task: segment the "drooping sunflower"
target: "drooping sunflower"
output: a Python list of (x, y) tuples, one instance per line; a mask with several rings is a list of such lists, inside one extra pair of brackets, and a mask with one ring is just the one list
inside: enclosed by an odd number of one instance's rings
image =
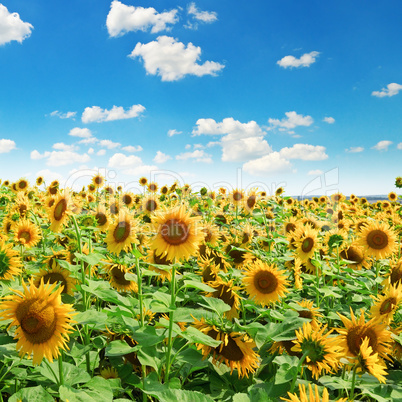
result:
[(16, 243), (24, 245), (26, 248), (30, 248), (36, 245), (40, 241), (41, 237), (39, 229), (35, 224), (26, 219), (22, 219), (15, 223), (13, 227), (14, 233), (14, 238)]
[[(281, 397), (282, 400), (289, 402), (330, 402), (328, 389), (324, 387), (321, 398), (320, 396), (318, 386), (314, 383), (314, 390), (310, 382), (308, 385), (308, 393), (304, 384), (299, 384), (299, 397), (294, 393), (288, 392), (288, 396), (290, 399), (285, 398)], [(347, 402), (347, 398), (342, 398), (337, 400), (337, 402)]]
[[(171, 271), (170, 267), (173, 262), (166, 257), (168, 256), (161, 256), (157, 254), (155, 250), (151, 250), (148, 256), (147, 261), (150, 265), (149, 264), (148, 269), (155, 272), (159, 274), (159, 278), (163, 281), (167, 278), (170, 282), (171, 276)], [(161, 265), (166, 266), (166, 269), (156, 267), (156, 266), (153, 265)]]
[(199, 245), (204, 238), (204, 233), (200, 224), (200, 216), (191, 217), (191, 212), (184, 204), (179, 207), (168, 211), (156, 214), (152, 218), (152, 222), (156, 235), (151, 243), (151, 247), (159, 256), (166, 256), (170, 261), (175, 258), (179, 260), (188, 258), (192, 255), (195, 255)]
[(13, 280), (17, 276), (21, 274), (23, 265), (20, 257), (18, 252), (12, 248), (12, 244), (5, 244), (4, 242), (0, 242), (0, 280)]
[(125, 210), (121, 210), (114, 222), (108, 228), (105, 240), (107, 244), (107, 249), (111, 252), (115, 254), (119, 254), (122, 250), (127, 251), (132, 250), (132, 244), (138, 242), (136, 235), (135, 230), (137, 226), (136, 222), (129, 212)]
[(72, 330), (71, 326), (73, 309), (71, 305), (61, 303), (61, 299), (60, 295), (62, 291), (61, 287), (55, 290), (57, 284), (45, 284), (41, 281), (40, 286), (36, 287), (33, 283), (33, 277), (28, 282), (29, 289), (23, 280), (22, 284), (24, 292), (13, 290), (14, 295), (6, 296), (0, 306), (0, 310), (5, 310), (0, 313), (0, 317), (4, 319), (12, 319), (10, 326), (17, 326), (15, 333), (15, 339), (18, 339), (16, 347), (21, 357), (26, 355), (33, 356), (33, 365), (39, 365), (45, 356), (51, 362), (60, 355), (60, 349), (68, 349), (67, 343), (69, 339), (69, 334)]
[(389, 324), (393, 317), (395, 312), (400, 304), (402, 300), (402, 284), (395, 285), (397, 286), (390, 285), (387, 287), (383, 295), (377, 297), (373, 296), (374, 301), (375, 299), (375, 304), (372, 306), (370, 311), (371, 317), (376, 318), (385, 323)]
[(245, 210), (249, 213), (252, 213), (257, 204), (259, 200), (259, 194), (258, 196), (255, 190), (250, 190), (245, 199), (243, 206)]
[(224, 245), (223, 249), (225, 253), (232, 262), (236, 268), (240, 268), (251, 262), (253, 260), (253, 256), (250, 252), (249, 246), (242, 244), (241, 245), (241, 241), (237, 239), (231, 240), (229, 239)]
[(239, 378), (247, 376), (255, 371), (259, 366), (259, 355), (253, 350), (256, 346), (253, 340), (248, 337), (247, 335), (234, 332), (227, 333), (213, 325), (208, 324), (203, 317), (201, 320), (194, 319), (194, 327), (215, 340), (221, 341), (220, 345), (216, 347), (212, 347), (201, 344), (197, 344), (197, 349), (202, 351), (204, 358), (207, 358), (211, 352), (213, 356), (212, 364), (224, 362), (231, 370), (231, 375), (235, 369), (237, 369)]
[(363, 268), (370, 269), (370, 259), (367, 258), (362, 247), (352, 243), (350, 245), (343, 247), (342, 251), (339, 253), (340, 257), (344, 260), (351, 261), (347, 266), (356, 270), (359, 270)]
[(134, 281), (127, 280), (125, 277), (125, 273), (131, 273), (134, 267), (129, 267), (125, 265), (119, 263), (115, 263), (109, 259), (110, 264), (106, 264), (104, 268), (108, 275), (108, 279), (112, 287), (118, 291), (125, 292), (131, 292), (138, 293), (138, 284)]
[(52, 205), (48, 209), (48, 215), (51, 223), (49, 228), (54, 232), (60, 232), (67, 222), (69, 217), (71, 214), (71, 196), (67, 190), (63, 193), (59, 193), (55, 199)]
[(299, 227), (293, 232), (294, 243), (295, 247), (295, 253), (300, 260), (304, 262), (313, 257), (315, 252), (319, 247), (318, 232), (314, 229), (309, 226), (305, 226)]
[(198, 258), (197, 265), (201, 268), (197, 272), (202, 278), (203, 282), (206, 283), (215, 281), (218, 279), (218, 275), (219, 269), (213, 261), (213, 258), (208, 258), (207, 256), (203, 256)]
[(46, 285), (47, 283), (54, 284), (60, 284), (62, 289), (62, 293), (68, 294), (72, 296), (74, 295), (76, 280), (70, 276), (70, 272), (66, 269), (61, 268), (58, 264), (53, 264), (53, 267), (46, 269), (40, 269), (39, 273), (34, 276), (34, 286), (39, 287), (42, 280)]
[(303, 324), (303, 328), (296, 330), (296, 335), (297, 339), (293, 341), (295, 345), (292, 349), (292, 351), (299, 352), (305, 355), (304, 366), (306, 366), (312, 373), (313, 378), (318, 379), (322, 372), (331, 373), (338, 369), (342, 349), (339, 345), (336, 337), (329, 337), (332, 331), (326, 332), (326, 325), (324, 326), (319, 325), (315, 328), (308, 322)]
[(391, 229), (387, 223), (383, 222), (377, 222), (375, 221), (368, 224), (363, 228), (359, 234), (359, 238), (356, 244), (363, 246), (367, 252), (367, 254), (375, 258), (381, 259), (386, 258), (390, 256), (395, 252), (397, 245), (395, 232)]
[(384, 359), (388, 359), (391, 352), (390, 344), (391, 340), (391, 333), (387, 328), (387, 324), (382, 323), (375, 319), (370, 319), (367, 323), (365, 320), (364, 311), (361, 310), (360, 318), (357, 320), (353, 313), (352, 307), (350, 308), (351, 320), (338, 313), (343, 323), (345, 328), (337, 328), (336, 331), (341, 335), (340, 346), (342, 346), (344, 353), (347, 357), (354, 357), (358, 356), (361, 345), (365, 337), (369, 337), (369, 345), (372, 349), (374, 353), (378, 353), (379, 356)]
[(401, 284), (402, 284), (402, 258), (398, 260), (390, 262), (390, 269), (388, 277), (386, 278), (386, 282), (387, 282), (392, 285)]
[(385, 370), (386, 366), (383, 360), (378, 357), (378, 353), (374, 353), (372, 348), (369, 344), (370, 340), (368, 337), (365, 337), (360, 346), (359, 352), (356, 358), (357, 362), (356, 361), (357, 368), (356, 372), (363, 374), (367, 372), (369, 373), (378, 379), (380, 383), (386, 383), (386, 379), (384, 376), (388, 374)]
[(322, 317), (322, 316), (321, 312), (320, 314), (317, 307), (314, 307), (313, 302), (306, 299), (303, 299), (303, 300), (296, 303), (300, 306), (300, 309), (297, 309), (299, 316), (303, 318), (310, 319), (310, 323), (312, 327), (313, 331), (314, 330), (320, 327), (319, 326), (318, 317)]
[(207, 284), (217, 290), (213, 291), (215, 292), (207, 293), (206, 297), (212, 297), (219, 298), (232, 308), (229, 311), (225, 312), (225, 316), (230, 320), (234, 318), (238, 318), (239, 314), (240, 298), (236, 292), (240, 288), (233, 285), (233, 280), (226, 282), (219, 278), (216, 280)]
[(244, 276), (242, 281), (246, 292), (254, 299), (257, 304), (264, 306), (268, 305), (277, 301), (289, 291), (287, 287), (289, 284), (286, 276), (283, 272), (278, 270), (274, 264), (269, 265), (259, 260), (257, 260), (247, 267), (243, 273)]
[(97, 228), (104, 232), (107, 230), (111, 222), (111, 218), (109, 214), (104, 205), (100, 204), (98, 204), (93, 212), (93, 216), (94, 216), (97, 223)]

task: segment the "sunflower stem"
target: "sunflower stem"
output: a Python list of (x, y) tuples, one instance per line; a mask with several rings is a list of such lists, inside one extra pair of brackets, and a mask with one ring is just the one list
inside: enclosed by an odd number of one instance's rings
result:
[(60, 382), (58, 377), (46, 359), (46, 358), (42, 361), (44, 361), (48, 368), (50, 370), (54, 377), (56, 381), (57, 386), (60, 386)]
[(353, 370), (352, 378), (352, 382), (351, 387), (349, 400), (350, 399), (352, 402), (354, 398), (355, 385), (356, 381), (356, 376), (357, 364), (355, 364)]
[(165, 383), (169, 383), (169, 378), (171, 362), (172, 341), (172, 337), (174, 320), (174, 314), (176, 295), (176, 265), (174, 261), (172, 265), (171, 282), (171, 299), (169, 315), (168, 343), (167, 347), (166, 356), (165, 382)]
[(293, 378), (289, 392), (292, 393), (294, 390), (298, 376), (300, 372), (305, 359), (307, 357), (308, 353), (306, 350), (300, 359), (297, 368), (297, 370)]
[(61, 352), (58, 359), (59, 377), (59, 386), (64, 385), (64, 380), (63, 363), (63, 351), (61, 351)]
[(135, 254), (135, 257), (136, 270), (137, 278), (138, 294), (140, 313), (140, 326), (143, 327), (144, 325), (144, 318), (143, 303), (142, 284), (142, 277), (138, 258)]

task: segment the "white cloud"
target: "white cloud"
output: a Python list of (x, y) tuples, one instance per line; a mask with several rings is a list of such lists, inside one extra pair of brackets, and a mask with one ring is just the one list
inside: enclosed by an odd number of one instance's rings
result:
[(133, 58), (140, 57), (143, 59), (145, 69), (148, 74), (161, 76), (162, 81), (175, 81), (180, 79), (187, 75), (195, 75), (200, 77), (206, 75), (214, 75), (225, 67), (224, 65), (211, 61), (207, 61), (202, 64), (197, 63), (201, 54), (201, 48), (194, 46), (191, 42), (186, 46), (183, 42), (178, 42), (175, 38), (167, 36), (159, 36), (157, 40), (144, 44), (138, 42), (129, 57)]
[(113, 149), (119, 147), (121, 144), (117, 142), (114, 142), (110, 140), (100, 140), (99, 143), (100, 146), (103, 147), (110, 149)]
[(268, 174), (292, 172), (292, 167), (291, 163), (277, 152), (273, 152), (260, 158), (255, 159), (248, 162), (243, 165), (244, 171), (252, 175), (263, 176)]
[(385, 140), (379, 141), (376, 145), (371, 148), (374, 149), (378, 151), (387, 151), (389, 146), (392, 144), (392, 141)]
[(130, 167), (134, 167), (142, 164), (142, 161), (140, 157), (133, 155), (131, 155), (127, 156), (121, 153), (116, 153), (111, 157), (110, 158), (108, 164), (109, 167), (121, 168)]
[(138, 105), (134, 105), (126, 111), (120, 106), (114, 106), (109, 110), (98, 107), (100, 106), (86, 107), (83, 113), (81, 118), (83, 123), (100, 122), (112, 121), (117, 120), (125, 119), (134, 118), (140, 115), (144, 110), (145, 112), (145, 107), (139, 104)]
[(122, 148), (122, 150), (130, 153), (133, 153), (142, 151), (144, 149), (139, 145), (137, 146), (126, 146)]
[(16, 149), (16, 144), (13, 140), (7, 139), (0, 139), (0, 154), (3, 153), (7, 153), (11, 151), (12, 150)]
[(244, 161), (260, 156), (264, 155), (271, 152), (272, 150), (268, 143), (262, 136), (254, 137), (238, 138), (231, 134), (230, 134), (222, 138), (221, 142), (222, 150), (222, 161), (228, 162), (233, 161)]
[(0, 45), (3, 45), (7, 43), (12, 41), (16, 41), (20, 43), (25, 39), (31, 35), (31, 31), (34, 27), (29, 23), (22, 21), (18, 13), (10, 13), (4, 5), (0, 4)]
[(285, 129), (293, 129), (299, 126), (305, 126), (307, 127), (313, 124), (314, 120), (310, 115), (304, 116), (300, 114), (297, 114), (295, 111), (285, 112), (286, 117), (281, 120), (269, 118), (268, 122), (274, 127), (279, 127)]
[(89, 161), (90, 157), (87, 153), (81, 154), (69, 150), (61, 151), (53, 151), (51, 152), (47, 151), (42, 154), (40, 154), (37, 150), (33, 150), (30, 155), (31, 159), (36, 160), (47, 158), (46, 164), (49, 166), (63, 166), (75, 163), (84, 163)]
[(161, 31), (171, 29), (166, 24), (174, 24), (178, 21), (176, 9), (167, 12), (159, 13), (152, 7), (146, 8), (142, 7), (128, 6), (116, 0), (111, 3), (111, 7), (106, 20), (106, 25), (110, 36), (115, 37), (123, 35), (128, 32), (141, 30), (142, 31), (147, 31), (150, 27), (153, 34)]
[(77, 143), (86, 145), (93, 144), (94, 144), (98, 142), (99, 140), (95, 137), (88, 137), (90, 138), (85, 138), (79, 141), (79, 142)]
[(400, 143), (398, 143), (397, 148), (398, 150), (402, 150), (402, 142)]
[(155, 157), (154, 157), (153, 161), (156, 163), (160, 164), (164, 163), (170, 159), (172, 157), (158, 150)]
[(93, 153), (95, 152), (93, 148), (89, 148), (87, 152), (89, 155), (95, 154)]
[(167, 132), (168, 137), (173, 137), (171, 136), (177, 135), (182, 133), (182, 131), (177, 131), (176, 129), (175, 129), (168, 130), (168, 134)]
[(92, 137), (92, 135), (91, 131), (87, 128), (83, 128), (76, 127), (72, 129), (71, 129), (69, 133), (70, 137), (71, 136), (82, 138), (88, 138)]
[(129, 169), (123, 170), (123, 173), (130, 175), (139, 177), (141, 176), (145, 176), (145, 177), (149, 176), (152, 171), (157, 171), (158, 167), (154, 165), (142, 165)]
[(68, 151), (74, 151), (78, 149), (79, 148), (75, 145), (71, 145), (65, 144), (62, 142), (58, 143), (53, 144), (52, 148), (57, 150)]
[(395, 83), (389, 83), (386, 88), (382, 88), (382, 90), (380, 91), (374, 91), (372, 92), (372, 96), (380, 97), (390, 97), (398, 94), (402, 89), (402, 85)]
[(362, 147), (351, 147), (347, 149), (345, 149), (346, 152), (351, 153), (359, 153), (364, 151), (364, 148)]
[(204, 11), (200, 11), (196, 6), (194, 2), (193, 2), (188, 5), (187, 12), (188, 14), (193, 16), (196, 20), (201, 21), (205, 23), (211, 23), (217, 21), (217, 13), (215, 12)]
[(106, 154), (106, 150), (104, 149), (99, 150), (96, 154), (98, 156), (104, 156)]
[(51, 170), (47, 169), (42, 169), (44, 170), (41, 170), (36, 173), (36, 177), (40, 177), (39, 176), (43, 177), (45, 182), (50, 184), (52, 181), (57, 180), (61, 183), (64, 179), (62, 175)]
[(182, 153), (176, 156), (176, 160), (183, 160), (185, 161), (191, 159), (195, 160), (196, 162), (211, 163), (212, 163), (212, 159), (210, 154), (206, 154), (204, 150), (195, 150), (192, 152), (188, 152)]
[(320, 53), (316, 51), (311, 51), (313, 52), (303, 54), (299, 59), (298, 59), (291, 55), (286, 56), (281, 59), (282, 60), (277, 61), (277, 64), (284, 68), (304, 67), (308, 67), (316, 61), (316, 58)]
[(287, 159), (298, 159), (311, 161), (324, 160), (328, 158), (328, 156), (325, 152), (325, 147), (321, 146), (315, 146), (308, 144), (296, 144), (291, 147), (287, 147), (283, 148), (279, 151), (279, 155)]
[(325, 122), (329, 124), (333, 124), (335, 123), (335, 119), (332, 117), (326, 117), (322, 120)]
[(308, 175), (319, 176), (323, 174), (324, 172), (322, 170), (318, 169), (314, 170), (310, 170), (308, 173)]
[(62, 113), (57, 110), (50, 113), (50, 116), (55, 116), (61, 118), (59, 119), (63, 119), (74, 118), (75, 117), (77, 112), (73, 112), (69, 111), (65, 113)]

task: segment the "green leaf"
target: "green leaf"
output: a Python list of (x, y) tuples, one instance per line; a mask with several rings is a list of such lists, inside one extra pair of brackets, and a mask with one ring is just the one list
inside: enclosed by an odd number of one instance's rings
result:
[(96, 252), (91, 252), (91, 253), (87, 255), (82, 253), (76, 252), (75, 255), (79, 261), (80, 260), (81, 260), (92, 266), (99, 264), (100, 261), (105, 258), (104, 255), (101, 254)]
[(272, 361), (277, 364), (279, 367), (275, 375), (275, 384), (279, 384), (286, 383), (290, 382), (294, 376), (297, 376), (298, 372), (298, 367), (299, 359), (295, 356), (282, 355), (277, 357)]
[(213, 338), (205, 334), (197, 329), (193, 327), (189, 327), (185, 330), (187, 331), (182, 332), (182, 336), (186, 339), (194, 343), (200, 343), (207, 346), (216, 347), (220, 345), (221, 341), (214, 340)]
[(93, 326), (97, 329), (105, 329), (106, 322), (108, 317), (106, 313), (102, 311), (92, 310), (87, 310), (83, 312), (79, 312), (74, 316), (74, 320), (78, 323), (83, 325), (88, 324), (92, 327)]
[(155, 348), (142, 348), (137, 351), (137, 357), (141, 364), (142, 365), (148, 366), (154, 368), (156, 372), (157, 370), (158, 372), (160, 365), (161, 367), (161, 360), (157, 357), (157, 353)]
[(111, 342), (106, 346), (105, 352), (106, 356), (120, 356), (128, 354), (132, 352), (137, 349), (137, 346), (132, 347), (128, 345), (125, 341), (120, 340), (116, 340)]
[(220, 316), (231, 309), (231, 307), (225, 303), (220, 299), (212, 297), (209, 297), (201, 296), (205, 303), (206, 304), (198, 302), (201, 306), (206, 308), (215, 312)]
[(8, 400), (10, 402), (15, 402), (19, 401), (24, 402), (54, 402), (53, 398), (43, 387), (39, 385), (39, 386), (21, 389), (21, 390), (11, 396)]
[(189, 280), (184, 280), (184, 283), (183, 288), (194, 288), (202, 291), (209, 292), (214, 292), (216, 289), (213, 288), (204, 283), (199, 281)]
[[(67, 362), (63, 362), (63, 371), (64, 381), (65, 385), (74, 385), (82, 383), (85, 383), (91, 379), (91, 376), (83, 369)], [(59, 373), (58, 362), (48, 363), (54, 372), (51, 371), (47, 365), (40, 366), (36, 369), (44, 376), (54, 383), (56, 383), (55, 374), (57, 377), (57, 381), (59, 381)]]
[(251, 402), (251, 400), (248, 394), (242, 393), (238, 393), (234, 395), (233, 396), (232, 402)]
[(160, 335), (155, 328), (156, 327), (146, 326), (145, 327), (139, 328), (132, 334), (133, 339), (138, 342), (140, 347), (147, 347), (156, 345), (163, 341), (166, 337), (164, 330), (159, 330)]
[(180, 402), (215, 402), (211, 397), (200, 392), (194, 391), (185, 390), (177, 389), (170, 389), (160, 392), (152, 392), (151, 394), (157, 397), (160, 402), (173, 402), (171, 401)]

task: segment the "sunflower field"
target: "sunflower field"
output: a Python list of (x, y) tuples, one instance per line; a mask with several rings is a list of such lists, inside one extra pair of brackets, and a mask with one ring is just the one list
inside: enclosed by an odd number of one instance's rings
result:
[(390, 192), (387, 200), (371, 203), (354, 195), (347, 197), (340, 193), (300, 201), (285, 195), (280, 187), (273, 196), (257, 190), (228, 189), (192, 191), (189, 185), (163, 185), (140, 178), (141, 191), (137, 194), (109, 186), (101, 175), (96, 175), (80, 192), (61, 188), (57, 180), (47, 185), (40, 176), (33, 185), (23, 178), (14, 183), (5, 181), (0, 184), (0, 375), (1, 401), (86, 401), (183, 401), (200, 402), (223, 401), (243, 402), (266, 401), (402, 401), (402, 206), (396, 192)]

